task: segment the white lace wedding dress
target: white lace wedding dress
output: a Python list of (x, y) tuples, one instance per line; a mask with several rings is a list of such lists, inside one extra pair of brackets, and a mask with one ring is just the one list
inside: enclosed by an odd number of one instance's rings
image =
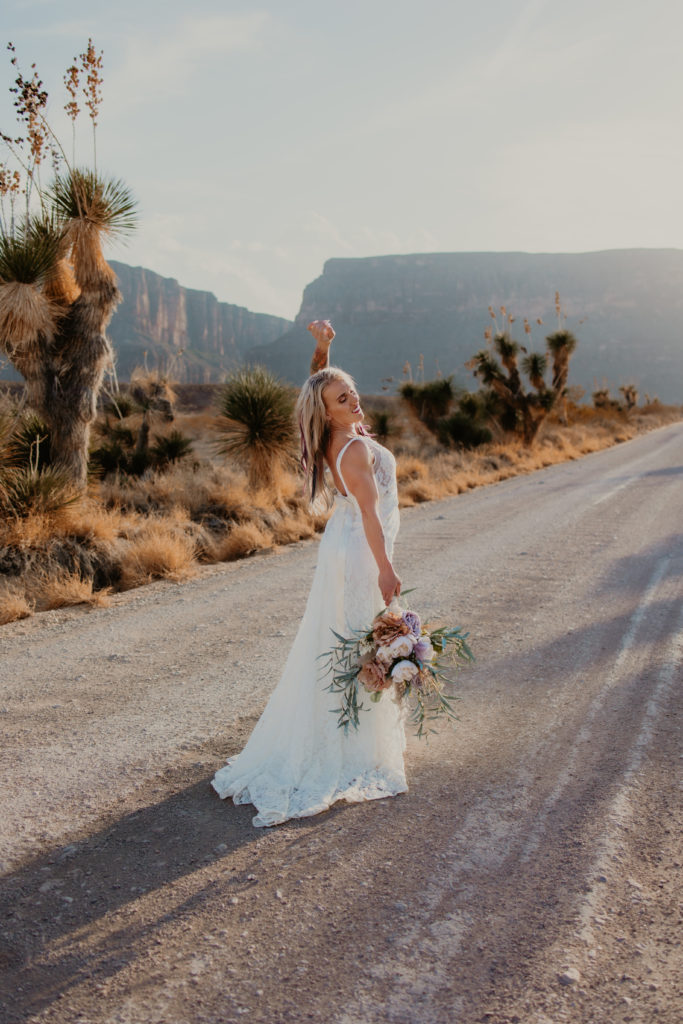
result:
[(215, 774), (212, 785), (221, 798), (232, 797), (236, 804), (251, 803), (258, 809), (255, 826), (271, 826), (290, 819), (315, 815), (341, 799), (355, 802), (392, 796), (407, 790), (403, 758), (405, 739), (401, 711), (387, 693), (377, 704), (364, 699), (358, 731), (338, 729), (333, 711), (339, 706), (339, 696), (326, 690), (330, 678), (324, 677), (318, 656), (336, 644), (332, 629), (346, 637), (354, 629), (368, 627), (384, 604), (378, 585), (378, 568), (365, 537), (359, 506), (344, 483), (341, 461), (350, 443), (364, 443), (371, 449), (379, 498), (379, 511), (390, 559), (399, 524), (395, 463), (392, 453), (369, 437), (352, 438), (339, 453), (335, 468), (348, 496), (336, 491), (333, 511), (320, 542), (318, 560), (305, 612), (278, 684), (244, 749)]

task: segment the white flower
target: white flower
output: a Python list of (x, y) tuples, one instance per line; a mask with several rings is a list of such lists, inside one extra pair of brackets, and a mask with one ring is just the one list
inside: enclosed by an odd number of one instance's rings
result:
[(402, 660), (395, 665), (391, 672), (391, 677), (394, 682), (403, 683), (409, 683), (417, 674), (419, 670), (416, 664), (408, 660)]
[(412, 653), (416, 638), (409, 634), (405, 634), (397, 637), (393, 640), (387, 646), (392, 655), (392, 659), (399, 657), (406, 658)]
[(375, 658), (380, 664), (389, 665), (394, 660), (394, 656), (387, 646), (379, 646), (376, 653)]

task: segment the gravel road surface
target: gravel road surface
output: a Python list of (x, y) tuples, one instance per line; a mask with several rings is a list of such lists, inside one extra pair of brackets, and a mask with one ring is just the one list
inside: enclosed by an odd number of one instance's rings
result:
[(555, 1024), (559, 1022), (680, 1022), (683, 1015), (681, 929), (681, 683), (683, 679), (683, 425), (676, 424), (593, 456), (403, 512), (396, 562), (414, 605), (428, 617), (468, 626), (478, 662), (459, 676), (460, 724), (426, 743), (408, 741), (409, 794), (363, 805), (338, 804), (324, 815), (262, 831), (251, 827), (253, 809), (219, 801), (208, 785), (214, 770), (243, 744), (274, 685), (304, 606), (317, 554), (317, 541), (208, 570), (187, 585), (158, 584), (116, 597), (110, 609), (50, 612), (0, 629), (0, 722), (2, 778), (0, 932), (0, 1020), (5, 1024), (216, 1024), (314, 1021), (323, 1024)]

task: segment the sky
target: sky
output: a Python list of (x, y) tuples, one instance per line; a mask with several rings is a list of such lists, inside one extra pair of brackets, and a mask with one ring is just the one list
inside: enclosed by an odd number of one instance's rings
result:
[[(683, 7), (677, 0), (397, 0), (194, 0), (119, 0), (115, 5), (68, 0), (3, 0), (2, 41), (12, 41), (25, 71), (34, 60), (50, 95), (50, 120), (68, 147), (72, 131), (64, 113), (63, 73), (90, 38), (104, 54), (104, 97), (97, 134), (98, 168), (128, 184), (139, 201), (139, 228), (126, 246), (113, 245), (107, 255), (215, 293), (220, 300), (293, 319), (305, 286), (321, 274), (326, 258), (421, 252), (491, 251), (576, 252), (632, 247), (683, 247), (683, 63), (680, 59)], [(77, 153), (78, 165), (92, 161), (90, 124), (81, 114)], [(5, 87), (0, 90), (0, 129), (13, 133), (12, 99)], [(10, 64), (0, 55), (6, 88), (12, 81)]]

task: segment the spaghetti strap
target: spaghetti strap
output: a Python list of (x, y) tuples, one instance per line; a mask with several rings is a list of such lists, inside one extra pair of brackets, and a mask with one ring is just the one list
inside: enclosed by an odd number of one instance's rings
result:
[(343, 485), (346, 498), (348, 495), (348, 488), (343, 477), (341, 470), (341, 460), (348, 447), (356, 440), (362, 440), (362, 435), (358, 435), (352, 438), (343, 446), (338, 455), (336, 461), (336, 470), (339, 478)]

